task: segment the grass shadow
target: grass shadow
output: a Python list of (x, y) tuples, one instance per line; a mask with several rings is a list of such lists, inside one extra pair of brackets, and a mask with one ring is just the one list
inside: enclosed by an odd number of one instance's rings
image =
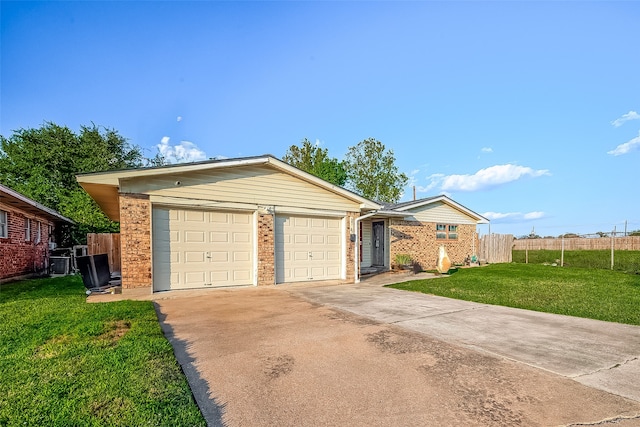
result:
[(173, 347), (175, 356), (189, 384), (193, 397), (197, 404), (209, 427), (227, 427), (222, 418), (227, 403), (221, 403), (216, 400), (209, 397), (210, 393), (210, 389), (208, 383), (200, 374), (195, 366), (195, 359), (189, 355), (187, 349), (189, 344), (187, 341), (177, 338), (171, 325), (166, 322), (166, 315), (161, 311), (161, 307), (154, 301), (154, 307), (163, 333), (165, 337)]

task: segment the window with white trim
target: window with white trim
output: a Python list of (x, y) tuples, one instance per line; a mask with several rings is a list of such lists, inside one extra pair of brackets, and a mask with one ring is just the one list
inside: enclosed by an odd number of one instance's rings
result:
[(37, 230), (35, 243), (37, 244), (41, 243), (42, 231), (42, 225), (40, 221), (38, 221), (37, 224)]
[(31, 221), (29, 218), (25, 218), (24, 227), (24, 235), (25, 241), (30, 241), (31, 239)]
[(0, 210), (0, 238), (8, 238), (8, 214), (6, 211)]
[(436, 239), (441, 240), (458, 240), (458, 225), (450, 224), (436, 224)]

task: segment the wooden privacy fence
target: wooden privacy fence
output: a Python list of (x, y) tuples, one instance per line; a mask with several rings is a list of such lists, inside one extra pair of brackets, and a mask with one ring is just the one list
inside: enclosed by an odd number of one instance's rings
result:
[(629, 236), (625, 237), (621, 237), (575, 238), (552, 238), (530, 239), (520, 239), (514, 241), (514, 250), (562, 250), (564, 241), (564, 250), (609, 250), (613, 248), (615, 250), (640, 250), (640, 236)]
[(479, 242), (479, 247), (478, 256), (480, 260), (484, 260), (489, 263), (507, 263), (512, 262), (512, 253), (514, 238), (511, 234), (491, 234), (480, 237)]
[(121, 272), (121, 259), (120, 238), (120, 234), (116, 233), (99, 233), (101, 234), (91, 233), (87, 235), (88, 255), (104, 254), (105, 252), (108, 256), (110, 269), (111, 272)]

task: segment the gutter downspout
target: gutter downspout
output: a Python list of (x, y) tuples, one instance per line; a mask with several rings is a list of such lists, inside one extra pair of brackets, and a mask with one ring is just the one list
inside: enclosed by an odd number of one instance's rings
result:
[(354, 284), (360, 283), (360, 259), (359, 261), (360, 255), (360, 230), (359, 223), (363, 220), (370, 217), (375, 216), (378, 212), (376, 211), (359, 217), (354, 220), (355, 233), (356, 239), (354, 243), (355, 245), (355, 259), (354, 268), (355, 277)]

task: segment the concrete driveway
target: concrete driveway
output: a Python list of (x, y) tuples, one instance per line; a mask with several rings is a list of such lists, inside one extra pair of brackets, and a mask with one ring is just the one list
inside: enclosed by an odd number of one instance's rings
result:
[[(580, 323), (571, 318), (479, 305), (382, 288), (379, 282), (364, 282), (358, 285), (312, 284), (167, 293), (155, 300), (163, 329), (188, 377), (198, 403), (210, 425), (292, 426), (319, 425), (378, 426), (400, 425), (477, 426), (640, 425), (640, 402), (632, 381), (639, 379), (637, 365), (640, 328), (607, 323), (586, 321)], [(612, 371), (633, 377), (631, 381), (618, 381)], [(575, 341), (581, 347), (572, 349), (570, 343)]]
[(326, 305), (382, 322), (395, 325), (463, 346), (507, 358), (571, 378), (583, 384), (639, 401), (640, 397), (640, 327), (634, 326), (476, 303), (385, 288), (382, 284), (397, 283), (392, 274), (365, 281), (357, 285), (336, 287), (332, 286), (294, 287), (289, 292), (313, 302)]

